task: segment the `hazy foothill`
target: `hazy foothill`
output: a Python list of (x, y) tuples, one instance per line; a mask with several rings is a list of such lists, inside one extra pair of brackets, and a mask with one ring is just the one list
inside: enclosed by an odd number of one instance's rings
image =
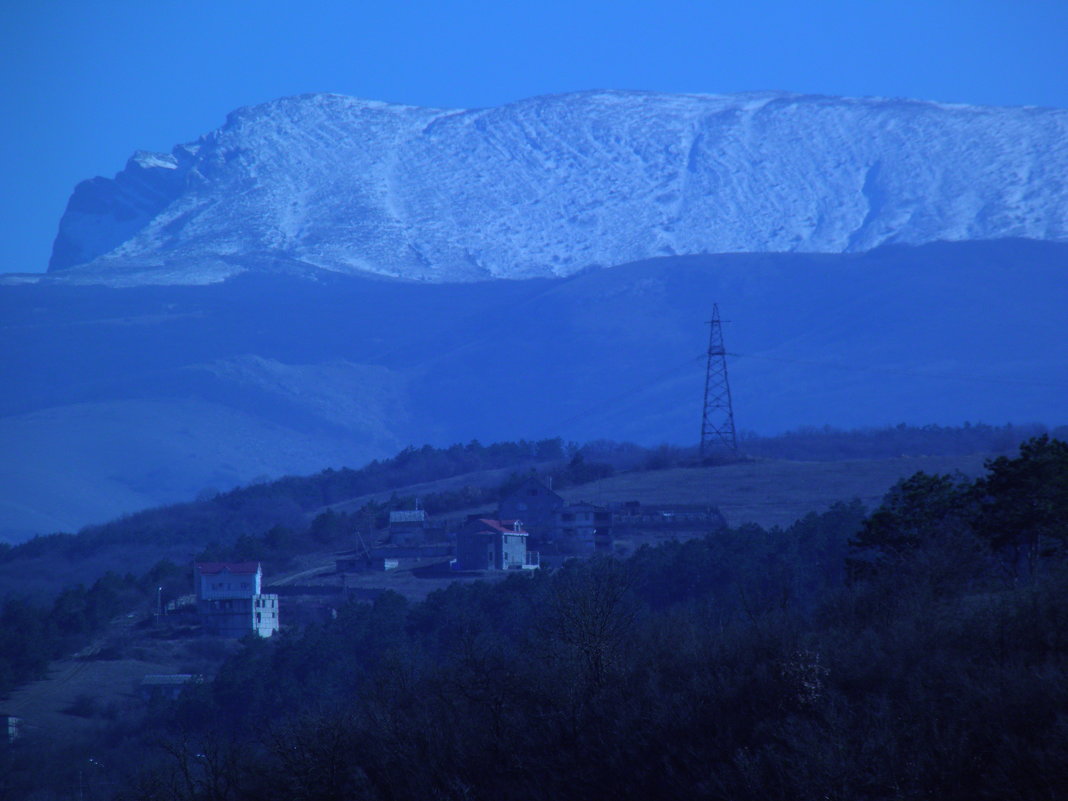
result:
[[(220, 128), (164, 154), (138, 151), (118, 175), (79, 183), (60, 222), (48, 273), (0, 275), (0, 375), (0, 695), (0, 799), (205, 799), (1061, 799), (1068, 788), (1068, 432), (1063, 408), (1068, 386), (1068, 111), (766, 93), (721, 96), (583, 91), (476, 110), (429, 109), (315, 93), (236, 110)], [(729, 438), (698, 449), (713, 303), (722, 310), (733, 419)]]
[(535, 98), (481, 111), (426, 109), (331, 95), (304, 95), (233, 111), (223, 126), (167, 153), (137, 152), (114, 179), (94, 178), (77, 185), (61, 218), (48, 273), (0, 278), (0, 303), (8, 344), (0, 359), (9, 386), (0, 402), (0, 448), (21, 458), (0, 468), (0, 536), (10, 540), (79, 526), (270, 476), (357, 465), (413, 445), (551, 437), (689, 443), (701, 394), (707, 318), (715, 301), (724, 309), (742, 428), (768, 434), (803, 426), (1060, 422), (1068, 355), (1063, 319), (1068, 208), (1060, 177), (1068, 170), (1068, 113), (1058, 109), (999, 108), (772, 93), (706, 96), (629, 92), (587, 92)]

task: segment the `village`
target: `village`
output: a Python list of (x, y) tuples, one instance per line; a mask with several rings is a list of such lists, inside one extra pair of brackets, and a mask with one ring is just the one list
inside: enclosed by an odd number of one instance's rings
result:
[(644, 504), (637, 500), (599, 504), (582, 501), (568, 502), (545, 481), (533, 475), (500, 500), (496, 511), (433, 518), (416, 502), (416, 509), (390, 509), (380, 526), (370, 520), (365, 530), (353, 532), (353, 546), (334, 554), (332, 562), (306, 568), (287, 576), (265, 577), (260, 562), (198, 562), (193, 565), (195, 594), (171, 601), (159, 611), (173, 620), (183, 619), (207, 636), (238, 638), (251, 634), (268, 638), (285, 626), (298, 626), (330, 617), (338, 605), (353, 600), (370, 600), (390, 588), (415, 600), (454, 581), (497, 580), (511, 574), (559, 567), (569, 559), (584, 559), (599, 553), (625, 556), (638, 546), (668, 539), (688, 539), (727, 527), (726, 519), (715, 506), (694, 504)]
[(96, 732), (117, 719), (149, 714), (156, 704), (211, 682), (221, 665), (252, 644), (286, 634), (300, 637), (309, 628), (331, 623), (351, 604), (372, 604), (393, 593), (413, 605), (454, 584), (489, 583), (555, 572), (570, 560), (583, 562), (599, 555), (625, 559), (647, 547), (698, 539), (751, 521), (768, 529), (785, 525), (842, 497), (853, 497), (875, 505), (892, 482), (917, 470), (982, 469), (983, 457), (834, 463), (742, 462), (719, 468), (684, 466), (635, 472), (579, 484), (556, 479), (553, 472), (532, 467), (526, 476), (490, 470), (482, 477), (496, 499), (467, 507), (431, 503), (435, 493), (466, 487), (472, 476), (413, 486), (400, 495), (393, 490), (355, 496), (314, 511), (343, 527), (323, 545), (311, 536), (291, 545), (282, 558), (262, 549), (262, 537), (246, 550), (208, 550), (172, 567), (177, 572), (151, 587), (151, 603), (124, 609), (78, 651), (52, 662), (47, 677), (15, 689), (0, 707), (0, 744), (56, 732)]
[[(551, 488), (552, 480), (531, 475), (500, 500), (496, 508), (460, 515), (430, 516), (417, 499), (413, 508), (391, 510), (352, 533), (351, 546), (331, 554), (308, 554), (295, 570), (269, 576), (261, 561), (196, 561), (190, 565), (193, 592), (170, 599), (160, 590), (155, 608), (149, 616), (130, 615), (115, 622), (96, 645), (59, 666), (51, 680), (37, 683), (36, 692), (15, 693), (11, 710), (0, 716), (0, 742), (14, 742), (24, 731), (47, 730), (61, 724), (88, 725), (117, 708), (130, 709), (178, 697), (187, 688), (209, 681), (217, 661), (233, 653), (245, 637), (265, 638), (332, 619), (343, 604), (372, 600), (390, 590), (415, 602), (454, 582), (491, 581), (561, 567), (568, 559), (585, 559), (597, 554), (628, 555), (640, 546), (672, 539), (690, 539), (727, 527), (719, 508), (709, 505), (673, 503), (647, 504), (637, 500), (597, 503), (566, 499)], [(134, 658), (108, 659), (124, 652)], [(92, 686), (93, 698), (82, 691)]]

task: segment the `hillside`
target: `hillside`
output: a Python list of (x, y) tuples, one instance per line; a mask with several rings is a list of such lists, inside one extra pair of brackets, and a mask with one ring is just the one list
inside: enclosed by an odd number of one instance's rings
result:
[[(56, 663), (54, 680), (23, 687), (10, 700), (27, 718), (24, 738), (0, 752), (0, 776), (13, 797), (27, 798), (43, 787), (61, 798), (69, 787), (118, 787), (121, 797), (149, 796), (172, 786), (179, 801), (229, 795), (260, 799), (386, 797), (406, 799), (464, 796), (531, 801), (574, 797), (744, 799), (842, 798), (1053, 799), (1065, 783), (1068, 646), (1065, 641), (1068, 443), (1042, 436), (1023, 442), (1017, 455), (993, 460), (978, 478), (915, 475), (869, 515), (857, 504), (841, 504), (782, 529), (722, 528), (683, 541), (663, 539), (624, 558), (573, 559), (553, 570), (511, 571), (408, 596), (347, 586), (280, 636), (224, 644), (194, 635), (196, 624), (179, 613), (155, 622), (108, 614), (111, 625), (84, 659)], [(177, 667), (208, 678), (190, 683), (174, 702), (140, 703), (130, 690), (139, 674)], [(386, 585), (398, 576), (364, 573)], [(296, 603), (284, 604), (290, 620), (299, 617)]]
[[(297, 532), (306, 529), (314, 517), (325, 511), (356, 515), (338, 540), (327, 546), (309, 540), (300, 562), (331, 566), (336, 549), (353, 546), (352, 529), (367, 522), (356, 514), (367, 504), (385, 504), (393, 497), (426, 499), (439, 493), (455, 493), (467, 487), (498, 487), (515, 468), (493, 468), (415, 483), (396, 482), (379, 491), (359, 494), (329, 503), (297, 502), (300, 495), (316, 495), (299, 489), (301, 479), (256, 486), (216, 500), (157, 510), (89, 529), (69, 540), (39, 542), (39, 546), (14, 550), (0, 561), (0, 598), (26, 596), (46, 598), (74, 583), (90, 584), (107, 571), (140, 575), (164, 558), (184, 566), (212, 542), (229, 545), (241, 536), (259, 537), (276, 525)], [(646, 503), (712, 504), (719, 508), (733, 527), (751, 522), (765, 527), (786, 526), (810, 512), (823, 512), (835, 502), (858, 498), (871, 509), (894, 483), (918, 471), (978, 475), (989, 453), (857, 459), (819, 462), (765, 459), (732, 465), (622, 471), (609, 478), (559, 490), (566, 500), (600, 503), (636, 500)], [(453, 509), (443, 516), (451, 518), (495, 508), (494, 501), (479, 506)], [(521, 474), (534, 467), (546, 474), (560, 463), (540, 462), (518, 467)], [(248, 558), (265, 558), (263, 551), (247, 554)]]
[(332, 270), (437, 282), (571, 275), (590, 266), (608, 267), (661, 256), (733, 252), (860, 252), (884, 245), (1021, 237), (1053, 241), (1068, 239), (1068, 201), (1061, 178), (1068, 168), (1068, 110), (978, 107), (873, 98), (857, 99), (770, 93), (712, 96), (603, 91), (538, 97), (487, 110), (442, 110), (401, 106), (335, 95), (303, 95), (236, 110), (222, 127), (168, 153), (137, 152), (115, 179), (95, 178), (77, 186), (59, 226), (49, 270), (75, 282), (191, 284), (210, 282), (248, 270)]
[(637, 500), (649, 504), (689, 504), (710, 503), (718, 508), (732, 527), (753, 523), (765, 528), (788, 526), (809, 513), (821, 513), (836, 502), (858, 499), (869, 509), (875, 508), (889, 488), (898, 481), (920, 471), (935, 474), (959, 472), (970, 478), (982, 474), (984, 461), (993, 454), (974, 454), (957, 456), (922, 456), (825, 462), (805, 462), (782, 460), (765, 460), (707, 468), (687, 467), (625, 473), (560, 491), (568, 501), (586, 501), (599, 504)]
[(805, 425), (852, 427), (911, 424), (1063, 422), (1068, 364), (1068, 245), (1007, 241), (886, 248), (861, 255), (747, 254), (659, 259), (556, 279), (421, 285), (336, 275), (314, 280), (293, 276), (250, 274), (209, 286), (111, 288), (47, 283), (0, 287), (0, 373), (7, 381), (0, 408), (0, 533), (9, 539), (62, 530), (268, 477), (364, 463), (412, 444), (542, 438), (692, 443), (698, 436), (709, 310), (716, 301), (723, 312), (737, 425), (765, 435)]

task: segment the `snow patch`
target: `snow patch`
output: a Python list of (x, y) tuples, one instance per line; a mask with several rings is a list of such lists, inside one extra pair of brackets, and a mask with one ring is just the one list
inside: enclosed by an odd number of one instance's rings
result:
[(167, 154), (135, 153), (132, 171), (80, 185), (62, 221), (53, 266), (144, 281), (156, 264), (169, 282), (198, 281), (234, 270), (235, 259), (260, 253), (335, 270), (439, 282), (572, 274), (592, 265), (616, 265), (670, 253), (865, 250), (884, 244), (1007, 237), (1068, 239), (1068, 114), (1065, 110), (975, 107), (892, 99), (857, 99), (761, 92), (732, 95), (678, 95), (604, 90), (533, 98), (499, 108), (465, 111), (420, 108), (325, 94), (303, 95), (234, 111), (223, 127)]

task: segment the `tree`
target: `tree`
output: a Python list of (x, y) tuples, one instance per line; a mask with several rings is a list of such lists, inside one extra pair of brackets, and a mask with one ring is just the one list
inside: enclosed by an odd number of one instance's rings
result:
[(986, 463), (988, 475), (976, 483), (978, 500), (977, 531), (997, 551), (1008, 554), (1014, 576), (1022, 557), (1028, 566), (1029, 573), (1033, 574), (1040, 556), (1063, 551), (1068, 539), (1068, 443), (1041, 435), (1020, 445), (1020, 454), (1017, 458), (1000, 457)]
[(885, 495), (881, 505), (863, 522), (861, 530), (849, 544), (856, 549), (874, 549), (884, 556), (899, 557), (919, 547), (927, 540), (951, 527), (959, 527), (966, 524), (966, 513), (972, 488), (971, 484), (961, 476), (941, 475), (930, 475), (921, 471), (895, 484)]
[(597, 556), (585, 563), (570, 563), (553, 576), (549, 605), (539, 625), (544, 640), (560, 650), (559, 656), (574, 666), (584, 689), (598, 689), (606, 683), (610, 674), (618, 667), (637, 609), (633, 595), (634, 576), (629, 566), (609, 557)]

